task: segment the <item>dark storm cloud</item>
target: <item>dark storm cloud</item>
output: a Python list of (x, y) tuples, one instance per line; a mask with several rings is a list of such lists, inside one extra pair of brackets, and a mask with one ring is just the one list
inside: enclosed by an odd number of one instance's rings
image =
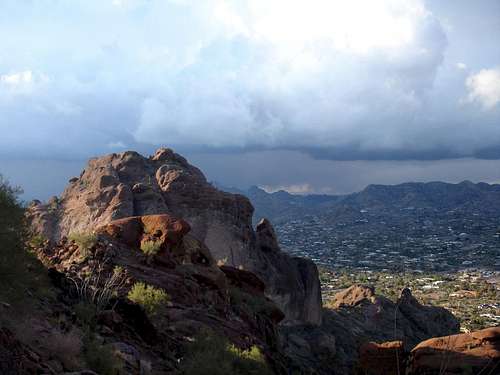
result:
[[(500, 146), (500, 49), (486, 33), (498, 31), (499, 7), (487, 1), (477, 3), (461, 2), (461, 10), (457, 10), (453, 2), (443, 2), (434, 9), (432, 2), (386, 0), (381, 2), (312, 0), (289, 3), (281, 0), (247, 2), (215, 0), (205, 2), (120, 0), (63, 3), (46, 0), (35, 2), (7, 0), (0, 5), (0, 32), (10, 37), (1, 39), (0, 78), (0, 155), (28, 154), (50, 158), (83, 158), (94, 154), (130, 148), (142, 150), (164, 143), (178, 148), (243, 151), (263, 149), (283, 149), (307, 151), (315, 157), (339, 160), (400, 160), (411, 159), (426, 160), (462, 157), (498, 158)], [(470, 48), (474, 36), (478, 42), (471, 57), (461, 48), (460, 39)], [(482, 17), (481, 27), (467, 24)], [(33, 27), (29, 29), (17, 21), (21, 18)]]

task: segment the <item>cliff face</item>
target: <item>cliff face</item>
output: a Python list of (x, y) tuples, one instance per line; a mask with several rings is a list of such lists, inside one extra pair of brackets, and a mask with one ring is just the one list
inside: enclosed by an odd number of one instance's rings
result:
[(30, 207), (29, 214), (34, 230), (52, 240), (57, 240), (73, 232), (89, 232), (114, 220), (128, 217), (164, 213), (183, 218), (190, 225), (192, 236), (206, 244), (216, 261), (253, 272), (263, 279), (266, 285), (266, 292), (284, 312), (288, 323), (299, 322), (319, 324), (321, 320), (321, 301), (320, 286), (316, 267), (311, 261), (290, 257), (280, 250), (271, 225), (268, 221), (261, 222), (255, 232), (252, 226), (253, 207), (245, 196), (222, 192), (209, 184), (201, 171), (188, 163), (186, 159), (169, 149), (159, 149), (153, 156), (146, 158), (135, 152), (127, 152), (91, 159), (81, 175), (72, 179), (60, 198), (54, 198), (46, 204), (35, 203)]

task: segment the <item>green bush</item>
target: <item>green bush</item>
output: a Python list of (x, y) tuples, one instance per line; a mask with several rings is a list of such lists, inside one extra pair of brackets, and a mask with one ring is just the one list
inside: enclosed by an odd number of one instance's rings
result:
[(136, 282), (131, 289), (128, 294), (128, 298), (132, 301), (140, 305), (145, 309), (148, 314), (152, 315), (156, 314), (156, 313), (161, 306), (166, 304), (170, 299), (167, 293), (163, 290), (150, 285), (140, 282)]
[(258, 347), (253, 346), (248, 350), (242, 350), (237, 348), (222, 337), (209, 332), (204, 332), (195, 337), (194, 341), (186, 346), (186, 354), (180, 366), (182, 371), (186, 374), (193, 375), (202, 375), (206, 374), (217, 375), (270, 375), (272, 372), (267, 365), (263, 355)]
[(22, 238), (25, 233), (24, 218), (24, 210), (18, 198), (22, 191), (19, 187), (12, 187), (0, 174), (0, 249), (5, 251), (14, 247), (18, 248), (22, 247)]
[(140, 247), (143, 253), (148, 256), (153, 256), (157, 254), (160, 250), (162, 244), (158, 241), (146, 241), (142, 243)]
[(97, 237), (95, 234), (91, 233), (80, 233), (74, 232), (76, 233), (71, 233), (68, 237), (69, 240), (73, 241), (78, 245), (80, 252), (84, 255), (86, 255), (91, 248), (96, 245), (97, 241)]

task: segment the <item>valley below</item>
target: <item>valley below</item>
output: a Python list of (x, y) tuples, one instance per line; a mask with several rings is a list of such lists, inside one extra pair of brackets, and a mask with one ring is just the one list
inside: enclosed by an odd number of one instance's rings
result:
[(500, 209), (499, 185), (477, 184), (466, 181), (459, 184), (435, 183), (410, 183), (392, 186), (372, 185), (360, 192), (345, 196), (310, 195), (300, 196), (281, 191), (269, 193), (255, 186), (244, 192), (256, 208), (256, 217), (267, 215), (273, 219), (277, 235), (283, 250), (291, 255), (312, 259), (319, 266), (323, 300), (327, 307), (335, 293), (355, 283), (373, 285), (377, 293), (396, 300), (402, 288), (408, 287), (421, 303), (444, 307), (452, 312), (460, 321), (462, 332), (500, 325)]

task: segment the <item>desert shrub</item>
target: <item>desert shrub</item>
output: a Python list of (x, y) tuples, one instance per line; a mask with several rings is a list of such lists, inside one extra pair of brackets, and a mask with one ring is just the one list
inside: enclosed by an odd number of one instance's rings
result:
[(186, 350), (186, 354), (180, 366), (182, 371), (186, 374), (195, 375), (202, 375), (206, 374), (219, 375), (270, 375), (272, 372), (267, 365), (263, 355), (258, 347), (253, 346), (248, 350), (242, 350), (229, 343), (226, 339), (209, 331), (206, 331), (196, 336), (193, 342), (187, 345)]
[(155, 255), (159, 252), (161, 247), (161, 243), (158, 241), (146, 241), (142, 243), (140, 247), (143, 253), (148, 256), (150, 257)]
[(9, 273), (10, 265), (9, 258), (17, 256), (23, 247), (22, 241), (25, 231), (24, 218), (24, 210), (18, 198), (21, 191), (18, 187), (12, 187), (0, 174), (0, 254), (2, 257), (0, 264), (2, 275)]
[(79, 275), (67, 276), (74, 284), (76, 292), (76, 296), (83, 304), (93, 305), (97, 312), (107, 307), (112, 297), (117, 297), (119, 292), (124, 286), (127, 280), (125, 270), (119, 266), (115, 266), (111, 273), (105, 268), (105, 262), (95, 262), (86, 276)]
[(123, 366), (122, 362), (116, 357), (111, 346), (101, 344), (90, 334), (84, 338), (84, 358), (89, 368), (101, 375), (116, 375), (120, 374)]
[(91, 233), (81, 233), (76, 232), (69, 234), (68, 239), (75, 242), (77, 244), (80, 251), (84, 256), (88, 254), (88, 252), (92, 247), (96, 245), (97, 241), (97, 237), (95, 234)]
[(153, 315), (157, 312), (160, 307), (170, 300), (169, 295), (162, 289), (140, 282), (136, 282), (131, 289), (128, 294), (128, 298), (132, 301), (140, 305), (145, 309), (148, 314)]

